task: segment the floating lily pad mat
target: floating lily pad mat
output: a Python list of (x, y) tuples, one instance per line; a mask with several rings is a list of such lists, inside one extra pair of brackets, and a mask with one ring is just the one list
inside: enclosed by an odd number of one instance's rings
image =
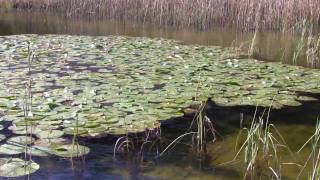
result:
[[(6, 121), (12, 121), (13, 125), (9, 128), (16, 134), (31, 134), (46, 138), (56, 138), (66, 134), (84, 136), (98, 136), (108, 134), (123, 134), (133, 132), (140, 132), (159, 127), (159, 122), (175, 117), (183, 116), (183, 110), (193, 104), (197, 104), (210, 98), (219, 105), (224, 106), (251, 105), (278, 108), (286, 106), (300, 106), (302, 101), (309, 101), (317, 99), (304, 96), (299, 96), (297, 92), (320, 93), (320, 74), (318, 70), (286, 65), (278, 63), (267, 63), (258, 61), (254, 59), (236, 59), (232, 49), (212, 46), (183, 45), (177, 42), (170, 40), (114, 36), (100, 37), (57, 35), (16, 35), (0, 37), (0, 112), (5, 115), (0, 119)], [(33, 107), (33, 118), (24, 119), (21, 108), (25, 91), (24, 83), (28, 78), (28, 42), (30, 42), (30, 48), (35, 51), (36, 56), (31, 68)]]

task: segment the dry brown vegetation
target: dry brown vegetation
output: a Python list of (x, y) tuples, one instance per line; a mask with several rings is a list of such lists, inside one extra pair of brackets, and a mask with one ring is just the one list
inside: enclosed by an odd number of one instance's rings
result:
[(320, 0), (10, 0), (0, 0), (0, 2), (11, 2), (13, 7), (18, 9), (43, 10), (48, 10), (59, 11), (69, 17), (76, 17), (83, 16), (93, 18), (97, 18), (135, 21), (144, 22), (151, 22), (163, 26), (169, 25), (182, 28), (185, 27), (194, 27), (200, 29), (208, 29), (219, 26), (231, 26), (243, 30), (255, 30), (259, 21), (259, 28), (266, 30), (270, 29), (275, 30), (292, 30), (296, 24), (305, 19), (309, 20), (313, 24), (318, 26), (320, 23)]

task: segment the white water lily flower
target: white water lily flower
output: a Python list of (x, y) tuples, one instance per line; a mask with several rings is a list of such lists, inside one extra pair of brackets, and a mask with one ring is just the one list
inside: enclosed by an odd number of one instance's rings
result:
[(40, 110), (44, 108), (45, 107), (41, 104), (37, 106), (37, 109)]
[(33, 115), (32, 111), (29, 111), (27, 116), (29, 117), (33, 117)]
[(68, 93), (69, 92), (68, 87), (65, 87), (63, 91), (64, 93)]
[(69, 120), (64, 120), (63, 123), (66, 124), (71, 124), (71, 121)]
[(44, 97), (46, 98), (50, 97), (50, 93), (48, 92), (44, 92)]
[(96, 90), (94, 89), (93, 88), (90, 92), (90, 93), (95, 95), (96, 94)]

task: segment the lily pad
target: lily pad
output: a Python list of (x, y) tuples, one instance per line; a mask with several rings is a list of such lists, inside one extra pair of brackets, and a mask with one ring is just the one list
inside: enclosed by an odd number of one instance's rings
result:
[(24, 176), (36, 172), (40, 167), (38, 164), (32, 161), (27, 161), (17, 158), (0, 158), (0, 176), (3, 177), (15, 177)]
[(37, 137), (41, 139), (55, 139), (60, 137), (64, 135), (64, 132), (59, 130), (48, 130), (44, 131), (38, 131), (36, 134)]
[[(15, 57), (0, 62), (0, 78), (2, 83), (0, 87), (0, 121), (12, 121), (13, 125), (8, 128), (15, 134), (33, 134), (42, 139), (55, 139), (65, 134), (85, 137), (111, 134), (134, 133), (159, 127), (159, 122), (183, 116), (186, 108), (193, 108), (210, 98), (215, 104), (223, 107), (236, 106), (260, 106), (278, 109), (288, 106), (300, 106), (302, 101), (315, 101), (314, 97), (309, 97), (308, 93), (320, 93), (320, 74), (319, 70), (310, 69), (278, 63), (268, 63), (249, 58), (238, 59), (236, 53), (233, 49), (214, 46), (185, 45), (171, 40), (133, 37), (110, 36), (91, 37), (87, 36), (51, 35), (15, 35), (11, 36), (0, 36), (0, 44), (10, 44), (10, 46), (0, 46), (0, 57)], [(29, 76), (26, 61), (28, 46), (27, 41), (32, 41), (37, 52), (46, 52), (39, 55), (39, 61), (34, 62), (32, 77), (32, 116), (26, 118), (22, 109), (25, 86), (21, 83)], [(299, 92), (306, 95), (300, 97)]]
[(25, 151), (25, 147), (20, 145), (8, 144), (4, 144), (0, 145), (0, 154), (10, 155), (14, 155), (23, 153)]
[(33, 137), (27, 136), (15, 136), (17, 137), (12, 137), (7, 140), (8, 145), (9, 144), (18, 145), (20, 145), (22, 146), (31, 144), (36, 140)]
[(61, 157), (79, 157), (87, 154), (91, 151), (90, 150), (89, 148), (82, 145), (75, 144), (72, 144), (68, 145), (63, 145), (56, 147), (53, 148), (53, 154), (54, 154)]

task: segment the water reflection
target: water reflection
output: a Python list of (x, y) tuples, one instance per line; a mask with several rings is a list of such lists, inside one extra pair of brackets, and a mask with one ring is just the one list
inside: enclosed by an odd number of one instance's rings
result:
[[(148, 24), (143, 24), (113, 21), (101, 21), (85, 19), (68, 19), (61, 15), (50, 13), (26, 12), (14, 12), (4, 12), (0, 13), (0, 35), (17, 34), (27, 34), (31, 33), (38, 34), (64, 34), (87, 35), (120, 35), (135, 36), (158, 37), (178, 40), (188, 44), (217, 45), (227, 47), (233, 46), (245, 52), (247, 52), (252, 43), (253, 33), (246, 33), (228, 29), (229, 30), (216, 28), (211, 31), (199, 31), (191, 29), (182, 29), (178, 30), (169, 27), (165, 28), (159, 28), (156, 26)], [(293, 55), (300, 37), (295, 37), (287, 33), (264, 32), (257, 35), (256, 45), (254, 53), (255, 57), (265, 61), (282, 62), (304, 66), (308, 66), (305, 54), (301, 55), (297, 62), (293, 62)]]

